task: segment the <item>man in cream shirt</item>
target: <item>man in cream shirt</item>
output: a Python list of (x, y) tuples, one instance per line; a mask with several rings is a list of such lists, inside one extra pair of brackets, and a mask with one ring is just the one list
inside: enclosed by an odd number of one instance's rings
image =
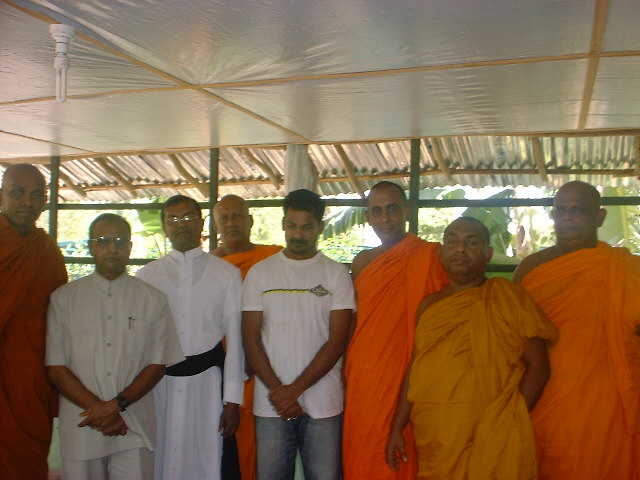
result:
[(154, 399), (150, 391), (165, 373), (165, 366), (184, 360), (165, 294), (125, 272), (131, 248), (129, 224), (121, 216), (103, 213), (91, 223), (89, 247), (96, 266), (95, 273), (60, 287), (52, 294), (48, 317), (46, 361), (48, 375), (61, 394), (60, 411), (60, 442), (63, 476), (66, 480), (151, 479), (153, 474), (155, 429)]

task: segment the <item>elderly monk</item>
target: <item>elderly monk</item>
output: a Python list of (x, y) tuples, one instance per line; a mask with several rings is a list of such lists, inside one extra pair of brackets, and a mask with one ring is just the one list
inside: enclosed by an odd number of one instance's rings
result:
[[(250, 235), (253, 224), (253, 218), (250, 214), (245, 200), (238, 196), (232, 195), (225, 195), (214, 205), (214, 217), (215, 229), (221, 236), (222, 244), (211, 253), (222, 258), (240, 269), (243, 280), (251, 267), (258, 262), (280, 251), (283, 247), (275, 245), (258, 245), (251, 242)], [(252, 412), (254, 380), (252, 376), (245, 384), (243, 404), (240, 408), (240, 423), (235, 435), (237, 445), (241, 477), (244, 480), (256, 480), (256, 455), (255, 424)]]
[(347, 382), (343, 445), (343, 467), (345, 480), (377, 479), (414, 479), (417, 465), (413, 444), (413, 436), (410, 425), (404, 431), (409, 461), (402, 464), (397, 472), (391, 472), (385, 462), (385, 446), (403, 377), (410, 360), (413, 347), (416, 309), (424, 296), (440, 289), (446, 284), (446, 275), (438, 259), (438, 244), (426, 242), (405, 231), (408, 207), (403, 190), (392, 182), (383, 181), (375, 185), (368, 194), (366, 217), (382, 244), (378, 247), (359, 253), (354, 259), (352, 270), (357, 296), (357, 317), (352, 338), (347, 352), (345, 373)]
[(551, 215), (554, 222), (556, 242), (554, 246), (525, 258), (514, 274), (514, 281), (519, 281), (559, 329), (559, 342), (550, 354), (551, 377), (532, 417), (538, 450), (539, 474), (542, 479), (618, 480), (640, 478), (640, 339), (638, 327), (640, 323), (640, 259), (624, 248), (614, 248), (597, 240), (597, 230), (605, 219), (606, 211), (601, 208), (600, 195), (593, 186), (573, 180), (560, 188), (555, 197)]
[(0, 475), (3, 480), (47, 479), (47, 458), (51, 437), (52, 419), (57, 413), (57, 395), (47, 379), (44, 366), (46, 316), (50, 293), (68, 280), (63, 259), (55, 242), (40, 228), (35, 228), (35, 223), (46, 203), (45, 178), (33, 165), (15, 164), (5, 170), (0, 191), (0, 324)]
[(473, 218), (461, 217), (446, 227), (440, 252), (440, 258), (448, 275), (449, 285), (424, 299), (418, 310), (418, 320), (412, 364), (406, 375), (387, 443), (387, 460), (393, 471), (397, 469), (402, 460), (406, 461), (406, 450), (402, 432), (409, 418), (415, 434), (419, 466), (417, 478), (435, 480), (464, 480), (468, 479), (525, 480), (537, 478), (534, 437), (528, 411), (535, 405), (549, 376), (546, 340), (553, 341), (557, 332), (551, 323), (538, 309), (522, 288), (502, 278), (486, 279), (485, 269), (493, 253), (489, 245), (489, 233), (482, 223)]

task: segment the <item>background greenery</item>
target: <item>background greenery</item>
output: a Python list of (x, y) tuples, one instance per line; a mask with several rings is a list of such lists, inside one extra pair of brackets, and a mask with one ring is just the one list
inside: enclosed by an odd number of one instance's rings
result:
[[(423, 208), (419, 210), (418, 235), (425, 240), (439, 242), (446, 226), (454, 219), (461, 215), (471, 216), (482, 221), (491, 233), (491, 243), (494, 249), (493, 264), (516, 264), (527, 255), (553, 244), (553, 230), (548, 207), (510, 207), (490, 208), (474, 207), (470, 208)], [(379, 245), (378, 239), (366, 223), (363, 207), (328, 207), (325, 216), (325, 229), (319, 243), (320, 250), (331, 258), (339, 262), (349, 264), (359, 251)], [(170, 246), (162, 232), (159, 210), (117, 210), (113, 212), (124, 216), (132, 224), (133, 239), (132, 258), (157, 258), (167, 253)], [(599, 238), (615, 246), (625, 246), (635, 253), (640, 253), (640, 206), (608, 206), (607, 217), (599, 233)], [(103, 211), (87, 210), (61, 210), (59, 214), (58, 229), (59, 242), (66, 256), (89, 256), (86, 240), (89, 223)], [(420, 191), (420, 199), (503, 198), (538, 198), (552, 196), (554, 191), (542, 188), (524, 187), (498, 189), (492, 188), (477, 190), (464, 187), (441, 188)], [(284, 244), (284, 237), (281, 227), (282, 211), (280, 207), (251, 208), (254, 219), (252, 238), (253, 243), (272, 244)], [(611, 197), (638, 196), (638, 189), (604, 187), (602, 195)], [(90, 265), (69, 264), (68, 269), (71, 278), (77, 278), (90, 273), (94, 268)], [(38, 224), (46, 227), (46, 214)], [(134, 272), (139, 267), (131, 266), (129, 271)], [(155, 199), (151, 202), (161, 203), (164, 199)]]

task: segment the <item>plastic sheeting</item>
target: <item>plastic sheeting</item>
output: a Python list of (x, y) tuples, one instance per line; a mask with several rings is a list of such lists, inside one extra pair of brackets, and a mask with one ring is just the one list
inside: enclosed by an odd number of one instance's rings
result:
[[(464, 144), (464, 136), (524, 136), (558, 132), (566, 135), (613, 130), (640, 133), (640, 103), (636, 99), (640, 86), (640, 2), (629, 0), (492, 0), (400, 1), (390, 0), (179, 0), (169, 1), (91, 0), (4, 0), (0, 5), (0, 161), (31, 160), (55, 155), (110, 156), (116, 164), (123, 155), (183, 149), (404, 140), (409, 138), (456, 137)], [(78, 32), (69, 47), (68, 101), (60, 104), (54, 100), (53, 41), (48, 32), (48, 23), (74, 24)], [(333, 168), (340, 168), (340, 161), (332, 155)], [(386, 161), (399, 162), (398, 157), (386, 156)]]

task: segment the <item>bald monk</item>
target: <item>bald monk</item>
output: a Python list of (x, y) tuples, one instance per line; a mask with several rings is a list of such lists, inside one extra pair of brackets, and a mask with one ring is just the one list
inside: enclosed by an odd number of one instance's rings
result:
[[(282, 246), (272, 245), (261, 245), (253, 244), (250, 240), (250, 234), (253, 223), (253, 218), (249, 213), (248, 206), (243, 198), (233, 195), (228, 195), (221, 198), (214, 206), (214, 221), (216, 230), (220, 235), (223, 243), (211, 252), (239, 268), (244, 279), (249, 269), (258, 262), (281, 250)], [(252, 412), (254, 377), (245, 382), (244, 397), (243, 404), (240, 408), (240, 423), (235, 435), (237, 445), (241, 478), (245, 480), (256, 480), (256, 449), (254, 417)]]
[(368, 194), (366, 218), (381, 241), (380, 247), (360, 252), (353, 260), (352, 270), (357, 296), (357, 318), (347, 354), (345, 372), (347, 384), (343, 437), (343, 467), (345, 480), (377, 479), (415, 479), (417, 465), (410, 425), (404, 431), (408, 460), (394, 473), (388, 468), (385, 461), (385, 445), (405, 371), (410, 360), (414, 341), (415, 315), (418, 306), (423, 297), (440, 289), (446, 284), (446, 275), (438, 259), (438, 244), (426, 242), (407, 232), (408, 207), (404, 192), (399, 186), (391, 182), (384, 181), (375, 185)]
[(63, 258), (55, 242), (41, 229), (34, 226), (47, 201), (44, 176), (34, 166), (26, 164), (13, 164), (5, 170), (0, 189), (0, 294), (0, 477), (4, 480), (35, 480), (46, 479), (48, 474), (47, 457), (51, 439), (52, 419), (57, 413), (57, 396), (46, 376), (44, 364), (46, 317), (50, 293), (68, 280)]
[(640, 258), (630, 254), (626, 248), (614, 248), (597, 240), (597, 230), (605, 219), (606, 211), (602, 208), (598, 191), (589, 184), (573, 181), (562, 186), (555, 196), (552, 212), (556, 241), (554, 246), (525, 258), (514, 273), (514, 281), (520, 282), (559, 329), (559, 342), (550, 353), (551, 377), (538, 404), (532, 413), (532, 418), (538, 450), (540, 479), (616, 480), (640, 478), (640, 283)]
[(492, 479), (497, 480), (528, 480), (537, 478), (534, 436), (528, 411), (535, 405), (549, 376), (549, 368), (546, 342), (555, 340), (557, 333), (550, 321), (542, 314), (522, 288), (502, 278), (486, 279), (486, 267), (492, 256), (488, 231), (482, 223), (470, 217), (462, 217), (453, 221), (445, 230), (439, 256), (448, 275), (449, 283), (445, 288), (424, 298), (419, 308), (413, 359), (406, 375), (387, 443), (387, 460), (392, 470), (397, 470), (407, 456), (402, 432), (409, 418), (415, 435), (419, 466), (417, 479), (442, 480)]

